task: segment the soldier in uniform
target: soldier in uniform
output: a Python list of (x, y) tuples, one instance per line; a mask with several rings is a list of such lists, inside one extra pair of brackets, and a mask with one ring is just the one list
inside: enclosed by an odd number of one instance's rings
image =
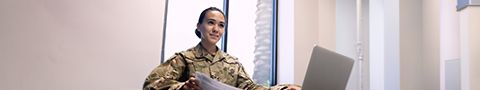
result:
[(232, 86), (242, 89), (249, 90), (269, 90), (267, 89), (278, 90), (282, 89), (291, 90), (300, 90), (300, 86), (291, 84), (286, 84), (269, 87), (265, 87), (254, 83), (253, 81), (245, 71), (242, 65), (238, 61), (238, 59), (218, 49), (216, 45), (224, 32), (225, 20), (223, 12), (219, 9), (214, 7), (211, 7), (204, 10), (200, 15), (195, 33), (201, 40), (195, 47), (176, 53), (164, 63), (155, 68), (146, 79), (142, 89), (147, 90), (161, 90), (165, 89), (172, 90), (200, 90), (198, 80), (196, 80), (194, 76), (195, 72), (200, 72), (210, 76), (211, 78)]

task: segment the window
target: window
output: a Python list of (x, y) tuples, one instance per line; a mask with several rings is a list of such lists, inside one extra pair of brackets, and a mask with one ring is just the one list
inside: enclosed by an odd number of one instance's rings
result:
[[(174, 53), (186, 50), (187, 49), (193, 47), (199, 43), (200, 39), (195, 35), (194, 31), (195, 31), (199, 15), (205, 9), (209, 7), (216, 7), (222, 10), (224, 5), (224, 0), (166, 0), (167, 4), (166, 7), (164, 28), (163, 43), (161, 59), (162, 62), (167, 59), (171, 57)], [(216, 44), (220, 48), (222, 48), (222, 43), (224, 42), (220, 42)]]
[(258, 84), (267, 86), (276, 84), (276, 14), (276, 0), (250, 0), (246, 1), (236, 0), (228, 1), (230, 0), (167, 0), (167, 8), (165, 16), (164, 39), (162, 50), (162, 62), (170, 57), (176, 52), (182, 51), (192, 47), (200, 41), (194, 33), (199, 15), (203, 9), (210, 7), (215, 7), (223, 9), (228, 20), (224, 35), (221, 42), (217, 43), (217, 46), (226, 52), (238, 58), (251, 78)]
[(276, 9), (276, 5), (275, 0), (249, 0), (245, 1), (237, 0), (231, 0), (229, 7), (229, 15), (228, 40), (227, 48), (227, 52), (238, 57), (240, 62), (242, 63), (246, 70), (251, 76), (257, 84), (260, 84), (265, 86), (272, 85), (276, 85), (276, 65), (276, 22)]

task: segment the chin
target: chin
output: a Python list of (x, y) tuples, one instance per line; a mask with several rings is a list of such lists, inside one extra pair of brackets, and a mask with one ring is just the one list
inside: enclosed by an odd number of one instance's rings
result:
[(215, 44), (219, 41), (217, 40), (213, 40), (209, 41), (209, 43)]

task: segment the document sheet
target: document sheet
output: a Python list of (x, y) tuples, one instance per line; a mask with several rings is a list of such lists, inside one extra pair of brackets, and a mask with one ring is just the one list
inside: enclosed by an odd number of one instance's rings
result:
[(235, 87), (225, 84), (216, 80), (210, 78), (209, 76), (199, 72), (196, 72), (195, 75), (196, 78), (199, 82), (199, 86), (204, 90), (242, 90)]

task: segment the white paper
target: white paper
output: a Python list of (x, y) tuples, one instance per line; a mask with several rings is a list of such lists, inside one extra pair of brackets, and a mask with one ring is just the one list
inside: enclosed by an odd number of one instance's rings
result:
[(208, 76), (202, 73), (198, 72), (196, 72), (195, 75), (196, 78), (199, 82), (199, 86), (204, 90), (242, 90), (240, 89), (239, 89), (235, 87), (225, 84), (216, 80), (212, 79)]

